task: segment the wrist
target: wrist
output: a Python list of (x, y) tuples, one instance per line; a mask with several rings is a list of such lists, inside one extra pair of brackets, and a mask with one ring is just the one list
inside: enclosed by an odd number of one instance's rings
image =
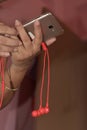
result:
[(16, 63), (12, 63), (11, 66), (17, 73), (21, 71), (27, 71), (29, 68), (30, 70), (34, 62), (34, 60), (30, 60), (32, 61), (26, 62), (22, 63), (24, 62)]

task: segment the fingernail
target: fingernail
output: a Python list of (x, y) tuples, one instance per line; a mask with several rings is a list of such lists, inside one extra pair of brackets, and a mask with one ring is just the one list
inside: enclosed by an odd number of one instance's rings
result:
[(19, 20), (15, 20), (15, 25), (19, 26), (20, 25), (20, 21)]

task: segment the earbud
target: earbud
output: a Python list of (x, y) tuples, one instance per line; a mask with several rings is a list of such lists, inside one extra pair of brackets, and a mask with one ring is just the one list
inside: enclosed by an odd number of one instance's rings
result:
[(38, 115), (38, 111), (36, 110), (35, 109), (32, 113), (33, 118), (34, 117), (37, 117)]
[(45, 114), (48, 114), (50, 110), (49, 111), (49, 107), (46, 106), (45, 108), (41, 107), (40, 109), (36, 110), (33, 111), (32, 114), (33, 117), (37, 117)]
[(37, 110), (38, 115), (36, 116), (40, 116), (41, 114), (40, 110)]
[(45, 107), (44, 110), (45, 114), (48, 114), (50, 110), (49, 111), (49, 107)]
[(37, 109), (39, 110), (34, 110), (32, 113), (33, 118), (34, 117), (37, 117), (44, 114), (45, 113), (45, 109), (41, 107), (42, 108)]
[(39, 110), (34, 110), (32, 113), (33, 118), (34, 117), (38, 117), (38, 116), (42, 115), (41, 109), (37, 109)]
[(45, 112), (45, 110), (42, 106), (39, 111), (40, 111), (40, 112), (42, 116)]
[(42, 48), (45, 52), (47, 49), (47, 48), (44, 42), (42, 42), (41, 44), (42, 46)]

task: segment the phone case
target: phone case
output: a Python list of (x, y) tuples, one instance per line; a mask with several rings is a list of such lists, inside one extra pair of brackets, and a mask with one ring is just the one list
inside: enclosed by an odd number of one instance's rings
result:
[(50, 38), (58, 36), (62, 34), (63, 34), (64, 31), (60, 24), (52, 14), (53, 13), (49, 13), (45, 14), (31, 21), (24, 25), (25, 30), (29, 33), (28, 34), (33, 36), (34, 34), (34, 30), (33, 23), (36, 21), (34, 20), (39, 20), (41, 24), (43, 35), (43, 40), (45, 41)]

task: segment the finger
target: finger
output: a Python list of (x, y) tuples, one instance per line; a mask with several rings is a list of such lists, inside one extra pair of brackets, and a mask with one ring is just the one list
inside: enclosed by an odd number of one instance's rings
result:
[(18, 50), (18, 48), (17, 47), (13, 47), (5, 46), (1, 45), (0, 48), (0, 52), (17, 52)]
[(10, 53), (8, 52), (0, 52), (0, 57), (9, 57), (10, 55)]
[(41, 28), (40, 23), (39, 21), (35, 21), (34, 26), (34, 31), (35, 37), (34, 42), (37, 47), (39, 45), (40, 47), (42, 40), (42, 32)]
[(17, 35), (17, 32), (14, 28), (10, 27), (7, 26), (1, 23), (0, 26), (0, 34), (6, 34), (13, 35)]
[(15, 26), (22, 41), (25, 48), (30, 48), (28, 47), (32, 44), (30, 39), (23, 26), (20, 21), (16, 20), (15, 22)]
[(14, 47), (21, 45), (21, 44), (20, 40), (6, 37), (4, 36), (0, 36), (0, 45), (4, 45)]
[(56, 41), (56, 38), (54, 37), (49, 39), (46, 41), (47, 46), (51, 45), (52, 44)]

